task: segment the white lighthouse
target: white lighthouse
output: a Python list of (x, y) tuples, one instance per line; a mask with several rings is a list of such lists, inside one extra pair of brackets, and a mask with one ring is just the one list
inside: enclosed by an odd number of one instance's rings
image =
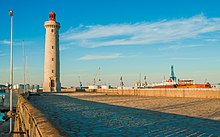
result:
[(45, 50), (44, 69), (44, 76), (43, 91), (46, 92), (57, 92), (61, 91), (60, 74), (60, 67), (59, 48), (59, 33), (60, 23), (56, 22), (56, 15), (54, 12), (50, 12), (49, 15), (49, 21), (46, 21), (44, 24), (45, 30), (46, 28), (45, 43)]

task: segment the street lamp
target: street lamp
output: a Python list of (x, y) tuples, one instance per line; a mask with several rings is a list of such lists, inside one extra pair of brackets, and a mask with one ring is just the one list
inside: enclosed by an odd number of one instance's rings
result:
[(22, 53), (23, 57), (23, 63), (24, 75), (23, 73), (24, 77), (23, 81), (24, 79), (24, 92), (23, 93), (27, 92), (26, 91), (26, 88), (25, 83), (26, 85), (25, 80), (25, 55), (24, 44), (24, 40), (22, 40), (22, 44), (23, 54)]
[[(12, 40), (13, 36), (12, 38), (13, 34), (13, 12), (10, 8), (9, 12), (11, 24), (11, 33), (10, 48), (10, 111), (12, 114), (13, 109), (12, 111), (12, 98), (13, 84), (13, 38)], [(10, 134), (12, 131), (12, 118), (10, 118)]]

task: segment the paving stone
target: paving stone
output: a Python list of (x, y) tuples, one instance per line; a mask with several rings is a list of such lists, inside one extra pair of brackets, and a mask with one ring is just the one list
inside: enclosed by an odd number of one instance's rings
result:
[(31, 97), (30, 101), (45, 114), (46, 117), (59, 128), (66, 130), (71, 136), (220, 136), (220, 111), (220, 99), (207, 99), (185, 98), (150, 97), (127, 96), (111, 95), (107, 95), (100, 93), (57, 93), (55, 94), (49, 94)]

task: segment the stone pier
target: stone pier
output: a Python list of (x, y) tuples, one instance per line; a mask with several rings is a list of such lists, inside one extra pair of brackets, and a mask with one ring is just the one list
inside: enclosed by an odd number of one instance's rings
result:
[(67, 137), (69, 136), (66, 132), (61, 129), (55, 128), (57, 127), (49, 122), (49, 121), (41, 111), (34, 107), (33, 106), (30, 102), (21, 95), (18, 95), (18, 101), (16, 109), (16, 115), (14, 125), (13, 136), (16, 137), (63, 137)]
[(45, 93), (38, 96), (31, 96), (29, 102), (20, 95), (18, 101), (16, 122), (15, 126), (15, 130), (23, 131), (32, 136), (110, 136), (214, 136), (220, 136), (220, 99), (212, 98), (185, 98), (163, 97), (124, 96), (118, 95), (114, 93), (79, 93)]

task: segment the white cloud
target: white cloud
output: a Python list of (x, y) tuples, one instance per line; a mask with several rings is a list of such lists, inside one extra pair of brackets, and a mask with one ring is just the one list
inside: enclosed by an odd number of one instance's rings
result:
[(6, 40), (1, 40), (0, 43), (0, 45), (9, 45), (10, 43), (10, 41)]
[(216, 42), (220, 40), (216, 39), (206, 39), (206, 41), (211, 42)]
[(183, 57), (175, 57), (173, 58), (168, 58), (171, 60), (186, 61), (193, 61), (202, 60), (202, 58), (193, 58), (187, 57), (189, 58)]
[(6, 56), (8, 54), (2, 53), (4, 52), (0, 51), (0, 57)]
[(112, 55), (102, 55), (104, 56), (98, 55), (87, 55), (79, 58), (79, 60), (95, 60), (108, 59), (113, 59), (120, 58), (124, 57), (119, 54), (114, 54)]
[[(18, 39), (14, 39), (16, 40), (13, 40), (13, 46), (21, 46), (22, 44), (22, 40)], [(10, 40), (0, 40), (0, 45), (10, 45)], [(35, 42), (31, 41), (24, 41), (24, 45), (27, 46), (25, 45), (30, 45)]]
[(7, 54), (0, 53), (0, 57), (6, 56)]
[(16, 67), (16, 65), (13, 69), (15, 70), (13, 71), (19, 71), (23, 69), (22, 67)]
[(60, 51), (63, 51), (69, 49), (69, 46), (64, 45), (60, 45)]
[(61, 41), (67, 44), (72, 45), (76, 45), (88, 47), (92, 48), (96, 47), (107, 46), (133, 45), (146, 45), (156, 43), (162, 43), (174, 41), (191, 38), (195, 37), (202, 34), (216, 31), (220, 30), (220, 18), (207, 18), (203, 15), (199, 15), (189, 18), (185, 18), (173, 20), (164, 20), (156, 22), (143, 22), (131, 24), (116, 24), (104, 25), (84, 26), (80, 25), (79, 27), (75, 28), (71, 28), (66, 32), (60, 35)]
[(176, 49), (189, 48), (202, 47), (206, 45), (169, 45), (171, 46), (167, 46), (163, 48), (158, 49), (161, 50), (167, 50)]

